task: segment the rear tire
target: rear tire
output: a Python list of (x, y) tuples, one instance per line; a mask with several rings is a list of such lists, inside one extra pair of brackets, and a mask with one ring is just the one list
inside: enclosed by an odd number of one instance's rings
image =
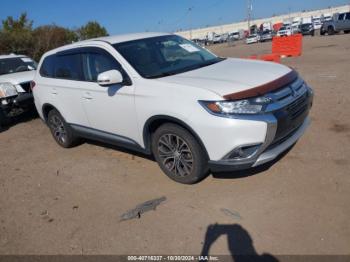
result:
[(59, 112), (54, 109), (49, 112), (47, 120), (47, 123), (49, 127), (53, 137), (58, 144), (62, 147), (64, 148), (68, 148), (72, 147), (76, 145), (78, 141), (76, 137), (73, 132), (72, 128), (66, 122)]
[(177, 182), (184, 184), (194, 184), (204, 179), (208, 174), (208, 159), (206, 154), (202, 147), (194, 137), (194, 136), (181, 126), (172, 123), (168, 123), (159, 127), (152, 136), (152, 151), (157, 162), (162, 170), (168, 177)]

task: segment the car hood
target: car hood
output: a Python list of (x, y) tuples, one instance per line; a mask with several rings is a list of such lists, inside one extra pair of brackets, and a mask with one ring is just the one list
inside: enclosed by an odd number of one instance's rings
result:
[(13, 85), (17, 85), (21, 83), (32, 81), (34, 78), (35, 73), (36, 71), (32, 70), (34, 71), (29, 71), (14, 73), (3, 75), (0, 76), (0, 83), (3, 82), (9, 82), (13, 84)]
[(162, 82), (178, 84), (186, 86), (192, 86), (209, 90), (221, 96), (251, 89), (271, 82), (291, 72), (291, 69), (285, 66), (276, 63), (253, 60), (229, 58), (213, 65), (172, 76), (161, 78), (156, 80)]

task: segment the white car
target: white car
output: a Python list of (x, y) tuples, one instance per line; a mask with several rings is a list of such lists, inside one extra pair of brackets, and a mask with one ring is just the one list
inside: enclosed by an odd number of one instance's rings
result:
[(253, 34), (249, 36), (246, 38), (246, 44), (258, 43), (259, 41), (259, 36), (257, 34)]
[(302, 135), (309, 124), (308, 112), (312, 104), (313, 95), (311, 90), (297, 73), (288, 67), (274, 63), (242, 59), (220, 58), (203, 48), (177, 35), (158, 33), (144, 33), (100, 38), (76, 43), (50, 51), (41, 58), (33, 89), (36, 107), (41, 117), (48, 125), (57, 143), (64, 147), (72, 147), (79, 137), (92, 139), (118, 145), (147, 154), (153, 155), (166, 175), (178, 182), (190, 184), (201, 180), (211, 171), (227, 171), (254, 167), (272, 160), (292, 146)]
[(282, 36), (291, 36), (293, 33), (293, 28), (290, 26), (283, 26), (278, 30), (277, 35), (277, 36), (281, 37)]
[(315, 30), (317, 30), (321, 29), (322, 25), (321, 17), (319, 16), (315, 17), (312, 18), (313, 25)]
[(0, 55), (0, 127), (6, 125), (11, 116), (15, 115), (17, 110), (26, 110), (34, 107), (33, 98), (31, 91), (30, 84), (33, 79), (35, 74), (36, 64), (32, 59), (26, 56), (12, 54), (10, 55)]

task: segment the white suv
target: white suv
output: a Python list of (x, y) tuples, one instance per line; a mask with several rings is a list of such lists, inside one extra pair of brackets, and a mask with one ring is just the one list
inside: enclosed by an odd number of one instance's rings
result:
[(211, 171), (226, 171), (251, 168), (272, 160), (292, 146), (302, 135), (309, 124), (308, 112), (312, 104), (313, 93), (295, 71), (285, 66), (274, 63), (240, 59), (220, 58), (199, 46), (176, 35), (156, 33), (144, 33), (100, 38), (76, 43), (53, 50), (45, 54), (40, 61), (33, 89), (36, 107), (41, 117), (48, 125), (57, 143), (64, 147), (71, 147), (81, 137), (124, 146), (130, 149), (153, 155), (164, 172), (171, 178), (178, 182), (190, 184), (200, 181)]

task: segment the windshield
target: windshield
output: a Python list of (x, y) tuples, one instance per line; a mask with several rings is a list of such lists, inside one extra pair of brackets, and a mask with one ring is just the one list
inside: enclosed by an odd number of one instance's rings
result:
[(142, 77), (147, 78), (157, 78), (181, 73), (207, 66), (222, 61), (223, 59), (216, 56), (205, 49), (181, 37), (174, 35), (169, 35), (165, 36), (155, 37), (132, 41), (120, 43), (113, 45), (116, 50), (129, 62)]
[(310, 23), (306, 23), (308, 24), (302, 24), (301, 27), (303, 28), (307, 28), (313, 25)]
[(17, 57), (15, 58), (10, 58), (0, 59), (0, 75), (2, 75), (20, 72), (27, 71), (36, 70), (37, 64), (31, 59), (27, 57)]

